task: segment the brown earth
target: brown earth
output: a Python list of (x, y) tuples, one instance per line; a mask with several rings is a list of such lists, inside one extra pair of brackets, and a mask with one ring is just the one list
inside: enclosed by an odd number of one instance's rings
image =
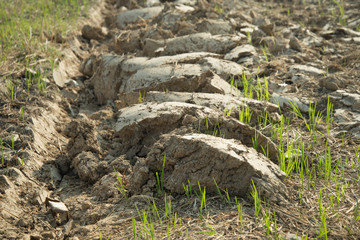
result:
[[(59, 67), (55, 69), (44, 94), (32, 90), (30, 94), (20, 87), (16, 88), (16, 98), (10, 101), (6, 91), (5, 78), (1, 78), (1, 112), (2, 164), (0, 170), (0, 239), (97, 239), (111, 237), (111, 239), (133, 239), (133, 220), (137, 225), (138, 238), (150, 238), (138, 214), (156, 203), (161, 213), (165, 207), (164, 199), (171, 200), (173, 213), (177, 213), (178, 220), (163, 218), (163, 222), (155, 221), (155, 234), (158, 239), (248, 239), (279, 238), (288, 239), (315, 238), (319, 236), (319, 223), (318, 194), (321, 188), (329, 192), (336, 191), (319, 176), (312, 189), (304, 189), (301, 196), (299, 174), (288, 176), (280, 170), (278, 156), (280, 141), (272, 136), (270, 125), (260, 125), (258, 121), (266, 115), (271, 123), (279, 123), (281, 114), (291, 119), (287, 133), (296, 140), (302, 139), (309, 147), (306, 153), (314, 165), (325, 149), (325, 143), (331, 146), (333, 169), (342, 158), (347, 163), (342, 181), (346, 183), (338, 213), (327, 208), (328, 239), (360, 239), (360, 225), (357, 218), (359, 191), (357, 167), (360, 159), (353, 154), (360, 144), (360, 11), (360, 3), (356, 0), (344, 0), (345, 15), (341, 17), (337, 6), (331, 1), (290, 1), (184, 0), (172, 1), (100, 0), (93, 6), (91, 17), (83, 22), (80, 30), (61, 45), (64, 55)], [(315, 141), (308, 133), (303, 120), (295, 117), (288, 100), (296, 103), (307, 119), (310, 102), (325, 116), (328, 98), (334, 105), (334, 122), (328, 134), (324, 121), (316, 129), (323, 133)], [(253, 183), (258, 190), (264, 204), (271, 208), (277, 219), (277, 230), (267, 235), (262, 221), (254, 217)], [(201, 198), (187, 196), (183, 187), (188, 184), (198, 192), (198, 183), (207, 192), (207, 211), (203, 217), (199, 212)], [(220, 196), (214, 180), (220, 189), (228, 191), (232, 200), (236, 196), (243, 207), (243, 227), (241, 225), (234, 200), (228, 202)], [(254, 79), (253, 99), (245, 98), (246, 84), (241, 80), (245, 75)], [(239, 121), (239, 115), (247, 106), (252, 113), (250, 121)], [(269, 99), (255, 86), (265, 86), (268, 81)], [(118, 189), (119, 179), (124, 183), (124, 190)], [(157, 181), (157, 176), (163, 176), (162, 187)], [(263, 218), (267, 215), (264, 208), (260, 214)], [(347, 20), (345, 26), (339, 23), (341, 19)], [(286, 140), (286, 129), (280, 136)], [(167, 232), (168, 223), (175, 226)]]

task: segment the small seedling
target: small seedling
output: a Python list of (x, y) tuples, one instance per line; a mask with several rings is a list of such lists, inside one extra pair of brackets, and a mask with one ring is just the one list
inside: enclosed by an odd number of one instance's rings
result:
[(264, 78), (265, 92), (265, 101), (269, 101), (270, 98), (269, 87), (268, 81), (265, 75)]
[(119, 185), (115, 184), (116, 187), (124, 198), (127, 199), (127, 195), (126, 190), (125, 188), (123, 179), (119, 176), (115, 168), (114, 167), (114, 171), (116, 175), (117, 179), (119, 183)]
[(261, 210), (261, 200), (259, 194), (253, 181), (254, 180), (251, 180), (253, 188), (251, 193), (251, 197), (252, 196), (254, 200), (254, 204), (255, 210), (254, 209), (255, 218), (256, 220)]
[(136, 223), (136, 221), (133, 217), (132, 219), (132, 227), (134, 240), (138, 239), (137, 238)]
[(227, 202), (228, 203), (230, 204), (231, 203), (230, 196), (227, 188), (225, 191), (225, 194)]
[(250, 112), (250, 110), (248, 106), (242, 106), (242, 108), (238, 107), (239, 115), (239, 121), (241, 121), (241, 122), (249, 124), (251, 121), (251, 119), (253, 112)]
[[(100, 229), (99, 232), (99, 239), (102, 240), (102, 234)], [(111, 234), (107, 239), (108, 240), (111, 238)]]
[(223, 197), (223, 196), (220, 189), (217, 184), (215, 179), (213, 176), (213, 180), (215, 184), (217, 191), (222, 201)]
[(264, 210), (265, 214), (264, 219), (264, 225), (266, 233), (267, 236), (269, 237), (271, 233), (272, 217), (271, 211), (270, 209), (266, 209), (266, 205), (264, 208), (265, 208)]
[(322, 238), (327, 240), (328, 239), (328, 235), (329, 231), (327, 230), (326, 217), (326, 209), (324, 209), (323, 202), (322, 194), (322, 190), (320, 188), (319, 201), (319, 210), (321, 221), (320, 225), (319, 226), (319, 233), (318, 238)]
[(11, 100), (14, 100), (14, 90), (15, 86), (12, 80), (7, 80), (7, 83), (8, 95)]
[(341, 3), (337, 0), (333, 0), (333, 1), (337, 6), (338, 7), (340, 16), (339, 17), (339, 23), (342, 25), (346, 25), (346, 19), (344, 17), (344, 12), (345, 14), (344, 7), (344, 2), (343, 4), (339, 4)]
[(239, 216), (240, 226), (243, 227), (243, 214), (242, 205), (239, 203), (238, 202), (237, 197), (235, 197), (235, 201), (237, 208)]
[(354, 210), (354, 222), (356, 222), (360, 220), (360, 200), (358, 199), (356, 199), (356, 206)]
[(166, 195), (165, 193), (164, 199), (165, 213), (164, 218), (168, 218), (170, 219), (172, 215), (171, 212), (171, 200), (170, 198), (166, 196)]
[(200, 232), (198, 233), (206, 234), (210, 236), (217, 236), (220, 234), (218, 233), (217, 233), (215, 229), (208, 223), (206, 221), (207, 229), (210, 231), (206, 231)]
[(175, 211), (174, 216), (174, 221), (173, 228), (176, 228), (177, 218), (177, 214)]
[(188, 183), (186, 186), (183, 182), (183, 187), (186, 195), (188, 199), (192, 198), (192, 193), (191, 184), (189, 180), (188, 181), (187, 179)]
[(25, 122), (24, 111), (23, 107), (21, 107), (21, 109), (22, 121)]
[(218, 14), (222, 14), (224, 11), (224, 10), (220, 5), (216, 3), (215, 6), (215, 10)]
[(149, 201), (149, 205), (151, 205), (152, 212), (153, 214), (153, 216), (155, 220), (159, 220), (160, 222), (160, 224), (162, 224), (162, 220), (160, 216), (159, 212), (154, 199), (153, 198), (152, 204), (150, 203), (150, 199)]
[(230, 84), (230, 95), (232, 92), (232, 88), (233, 90), (234, 81), (236, 83), (234, 75), (231, 79)]
[(14, 149), (15, 139), (14, 141), (15, 136), (13, 135), (12, 134), (11, 139), (12, 148), (14, 151)]
[(185, 194), (189, 200), (190, 198), (189, 185), (185, 185), (184, 183), (182, 184), (185, 192)]
[(140, 103), (144, 102), (146, 94), (146, 92), (144, 91), (143, 95), (140, 89), (139, 91), (139, 103)]
[(252, 40), (251, 33), (249, 32), (247, 32), (248, 44), (252, 45)]
[(333, 105), (330, 101), (330, 97), (328, 95), (327, 107), (326, 118), (327, 134), (329, 135), (331, 124), (332, 126), (333, 118)]
[(4, 156), (3, 145), (3, 141), (1, 137), (0, 138), (0, 143), (1, 151), (2, 165), (4, 165)]
[(256, 150), (258, 150), (259, 145), (258, 144), (258, 140), (259, 136), (256, 129), (256, 127), (255, 125), (254, 132), (254, 137), (252, 139), (253, 144), (253, 148)]
[(264, 56), (266, 62), (270, 62), (269, 61), (267, 54), (267, 48), (265, 46), (261, 46), (261, 49)]
[(156, 189), (157, 187), (157, 192), (160, 196), (164, 191), (164, 173), (166, 158), (166, 153), (164, 153), (164, 158), (162, 168), (161, 176), (159, 178), (159, 175), (157, 171), (156, 174), (156, 178), (157, 182)]
[(224, 110), (224, 116), (231, 116), (231, 112), (233, 107), (232, 105), (230, 109), (228, 108), (228, 104)]
[(206, 211), (207, 207), (206, 206), (206, 187), (205, 187), (202, 189), (199, 182), (198, 181), (198, 185), (200, 193), (200, 195), (199, 196), (201, 201), (200, 206), (200, 217), (201, 219), (203, 215), (203, 211), (207, 212)]

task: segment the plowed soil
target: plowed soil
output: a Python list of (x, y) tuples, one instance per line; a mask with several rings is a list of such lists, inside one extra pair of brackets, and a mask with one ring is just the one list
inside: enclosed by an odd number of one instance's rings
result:
[[(356, 0), (332, 1), (296, 1), (182, 0), (170, 1), (148, 0), (98, 0), (76, 34), (66, 37), (66, 42), (59, 45), (63, 53), (60, 64), (49, 77), (46, 90), (42, 93), (16, 85), (14, 97), (10, 97), (5, 79), (10, 77), (21, 81), (25, 76), (18, 73), (4, 77), (0, 74), (0, 134), (1, 140), (0, 191), (0, 239), (272, 239), (360, 239), (360, 233), (360, 27), (360, 2)], [(288, 164), (294, 158), (299, 158), (299, 163)], [(309, 172), (301, 174), (307, 163)], [(256, 203), (255, 186), (260, 196)]]

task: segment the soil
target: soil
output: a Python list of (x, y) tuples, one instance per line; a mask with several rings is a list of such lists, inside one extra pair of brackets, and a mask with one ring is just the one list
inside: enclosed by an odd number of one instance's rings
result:
[[(330, 239), (358, 239), (360, 235), (360, 223), (352, 219), (358, 208), (359, 189), (357, 172), (351, 167), (360, 163), (353, 152), (360, 147), (360, 11), (360, 2), (356, 0), (343, 0), (345, 15), (341, 17), (338, 6), (329, 1), (295, 1), (179, 0), (175, 1), (141, 0), (99, 0), (93, 7), (89, 18), (81, 22), (80, 30), (59, 45), (64, 54), (60, 63), (51, 76), (45, 93), (16, 88), (16, 99), (9, 99), (5, 80), (1, 78), (0, 116), (2, 161), (0, 171), (0, 239), (102, 239), (133, 239), (133, 221), (137, 223), (138, 238), (150, 238), (143, 226), (138, 213), (156, 203), (159, 209), (165, 209), (164, 197), (171, 201), (173, 210), (181, 221), (168, 220), (165, 225), (155, 222), (156, 238), (185, 239), (189, 235), (191, 239), (254, 239), (273, 238), (296, 239), (300, 236), (314, 238), (319, 236), (318, 195), (320, 188), (330, 192), (334, 189), (323, 185), (321, 179), (313, 190), (306, 189), (299, 198), (300, 183), (298, 174), (287, 177), (278, 166), (279, 141), (273, 139), (269, 125), (257, 128), (258, 120), (267, 115), (270, 122), (279, 123), (281, 114), (293, 119), (287, 132), (299, 141), (299, 132), (305, 142), (314, 147), (305, 153), (315, 162), (317, 156), (326, 150), (325, 143), (331, 146), (332, 166), (338, 166), (339, 159), (351, 160), (351, 164), (345, 166), (347, 176), (342, 178), (347, 184), (340, 211), (334, 215), (328, 207), (327, 223)], [(310, 103), (325, 117), (328, 99), (334, 104), (334, 121), (328, 134), (324, 121), (318, 125), (319, 137), (315, 140), (308, 134), (303, 120), (295, 117), (289, 101), (296, 103), (304, 116), (308, 117)], [(262, 224), (254, 215), (254, 201), (251, 194), (253, 184), (257, 185), (260, 194), (276, 214), (278, 227), (276, 235), (267, 235)], [(195, 197), (188, 198), (184, 187), (187, 183), (197, 191), (199, 183), (208, 195), (206, 216), (199, 216), (200, 200)], [(268, 86), (270, 96), (252, 90), (253, 99), (245, 98), (246, 85), (242, 80), (245, 75), (254, 79), (254, 85)], [(232, 200), (236, 196), (243, 207), (244, 227), (240, 223), (235, 201), (227, 202), (218, 193), (218, 187), (230, 193)], [(253, 113), (248, 122), (239, 122), (239, 115), (246, 106)], [(168, 222), (174, 229), (167, 231)], [(286, 139), (286, 129), (281, 135)]]

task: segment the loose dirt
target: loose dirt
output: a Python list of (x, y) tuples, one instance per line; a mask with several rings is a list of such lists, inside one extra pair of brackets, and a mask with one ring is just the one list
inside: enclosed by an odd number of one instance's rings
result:
[[(45, 94), (27, 98), (25, 113), (21, 114), (23, 102), (19, 100), (9, 100), (6, 90), (2, 90), (0, 115), (2, 164), (0, 170), (0, 239), (97, 239), (110, 237), (114, 239), (134, 239), (133, 221), (137, 224), (138, 238), (151, 238), (142, 224), (142, 211), (157, 203), (158, 210), (165, 209), (164, 196), (172, 205), (172, 214), (177, 213), (178, 220), (155, 221), (155, 238), (182, 239), (251, 239), (275, 238), (296, 239), (303, 237), (315, 238), (319, 236), (318, 192), (320, 188), (331, 193), (332, 188), (315, 182), (312, 190), (306, 189), (299, 197), (300, 182), (298, 175), (287, 176), (279, 167), (280, 140), (274, 137), (270, 125), (259, 127), (259, 121), (265, 117), (270, 123), (280, 123), (282, 116), (292, 118), (290, 127), (280, 132), (281, 138), (286, 139), (286, 132), (298, 141), (303, 141), (314, 147), (304, 153), (315, 165), (320, 153), (326, 151), (325, 142), (331, 146), (332, 168), (342, 159), (352, 160), (342, 180), (350, 179), (337, 215), (328, 207), (327, 223), (330, 239), (358, 239), (360, 235), (360, 223), (353, 220), (358, 210), (359, 186), (352, 183), (359, 178), (350, 166), (360, 164), (353, 153), (360, 145), (360, 31), (360, 3), (356, 0), (344, 0), (345, 15), (341, 16), (337, 5), (329, 1), (292, 1), (182, 0), (174, 1), (106, 0), (95, 4), (88, 19), (83, 21), (80, 30), (61, 45), (64, 55), (58, 68), (54, 70)], [(310, 137), (303, 120), (296, 118), (289, 101), (296, 104), (304, 116), (308, 117), (310, 103), (323, 113), (325, 119), (328, 99), (334, 104), (334, 121), (328, 134), (324, 121), (315, 129), (322, 132), (315, 141)], [(266, 234), (263, 222), (254, 215), (253, 185), (255, 185), (263, 201), (276, 215), (278, 228), (271, 227), (272, 234)], [(207, 212), (199, 214), (201, 198), (187, 196), (186, 186), (207, 195)], [(218, 193), (220, 188), (242, 204), (244, 220), (241, 224), (235, 202)], [(266, 217), (266, 207), (259, 214)], [(347, 25), (339, 24), (345, 18)], [(6, 88), (3, 80), (1, 88)]]

